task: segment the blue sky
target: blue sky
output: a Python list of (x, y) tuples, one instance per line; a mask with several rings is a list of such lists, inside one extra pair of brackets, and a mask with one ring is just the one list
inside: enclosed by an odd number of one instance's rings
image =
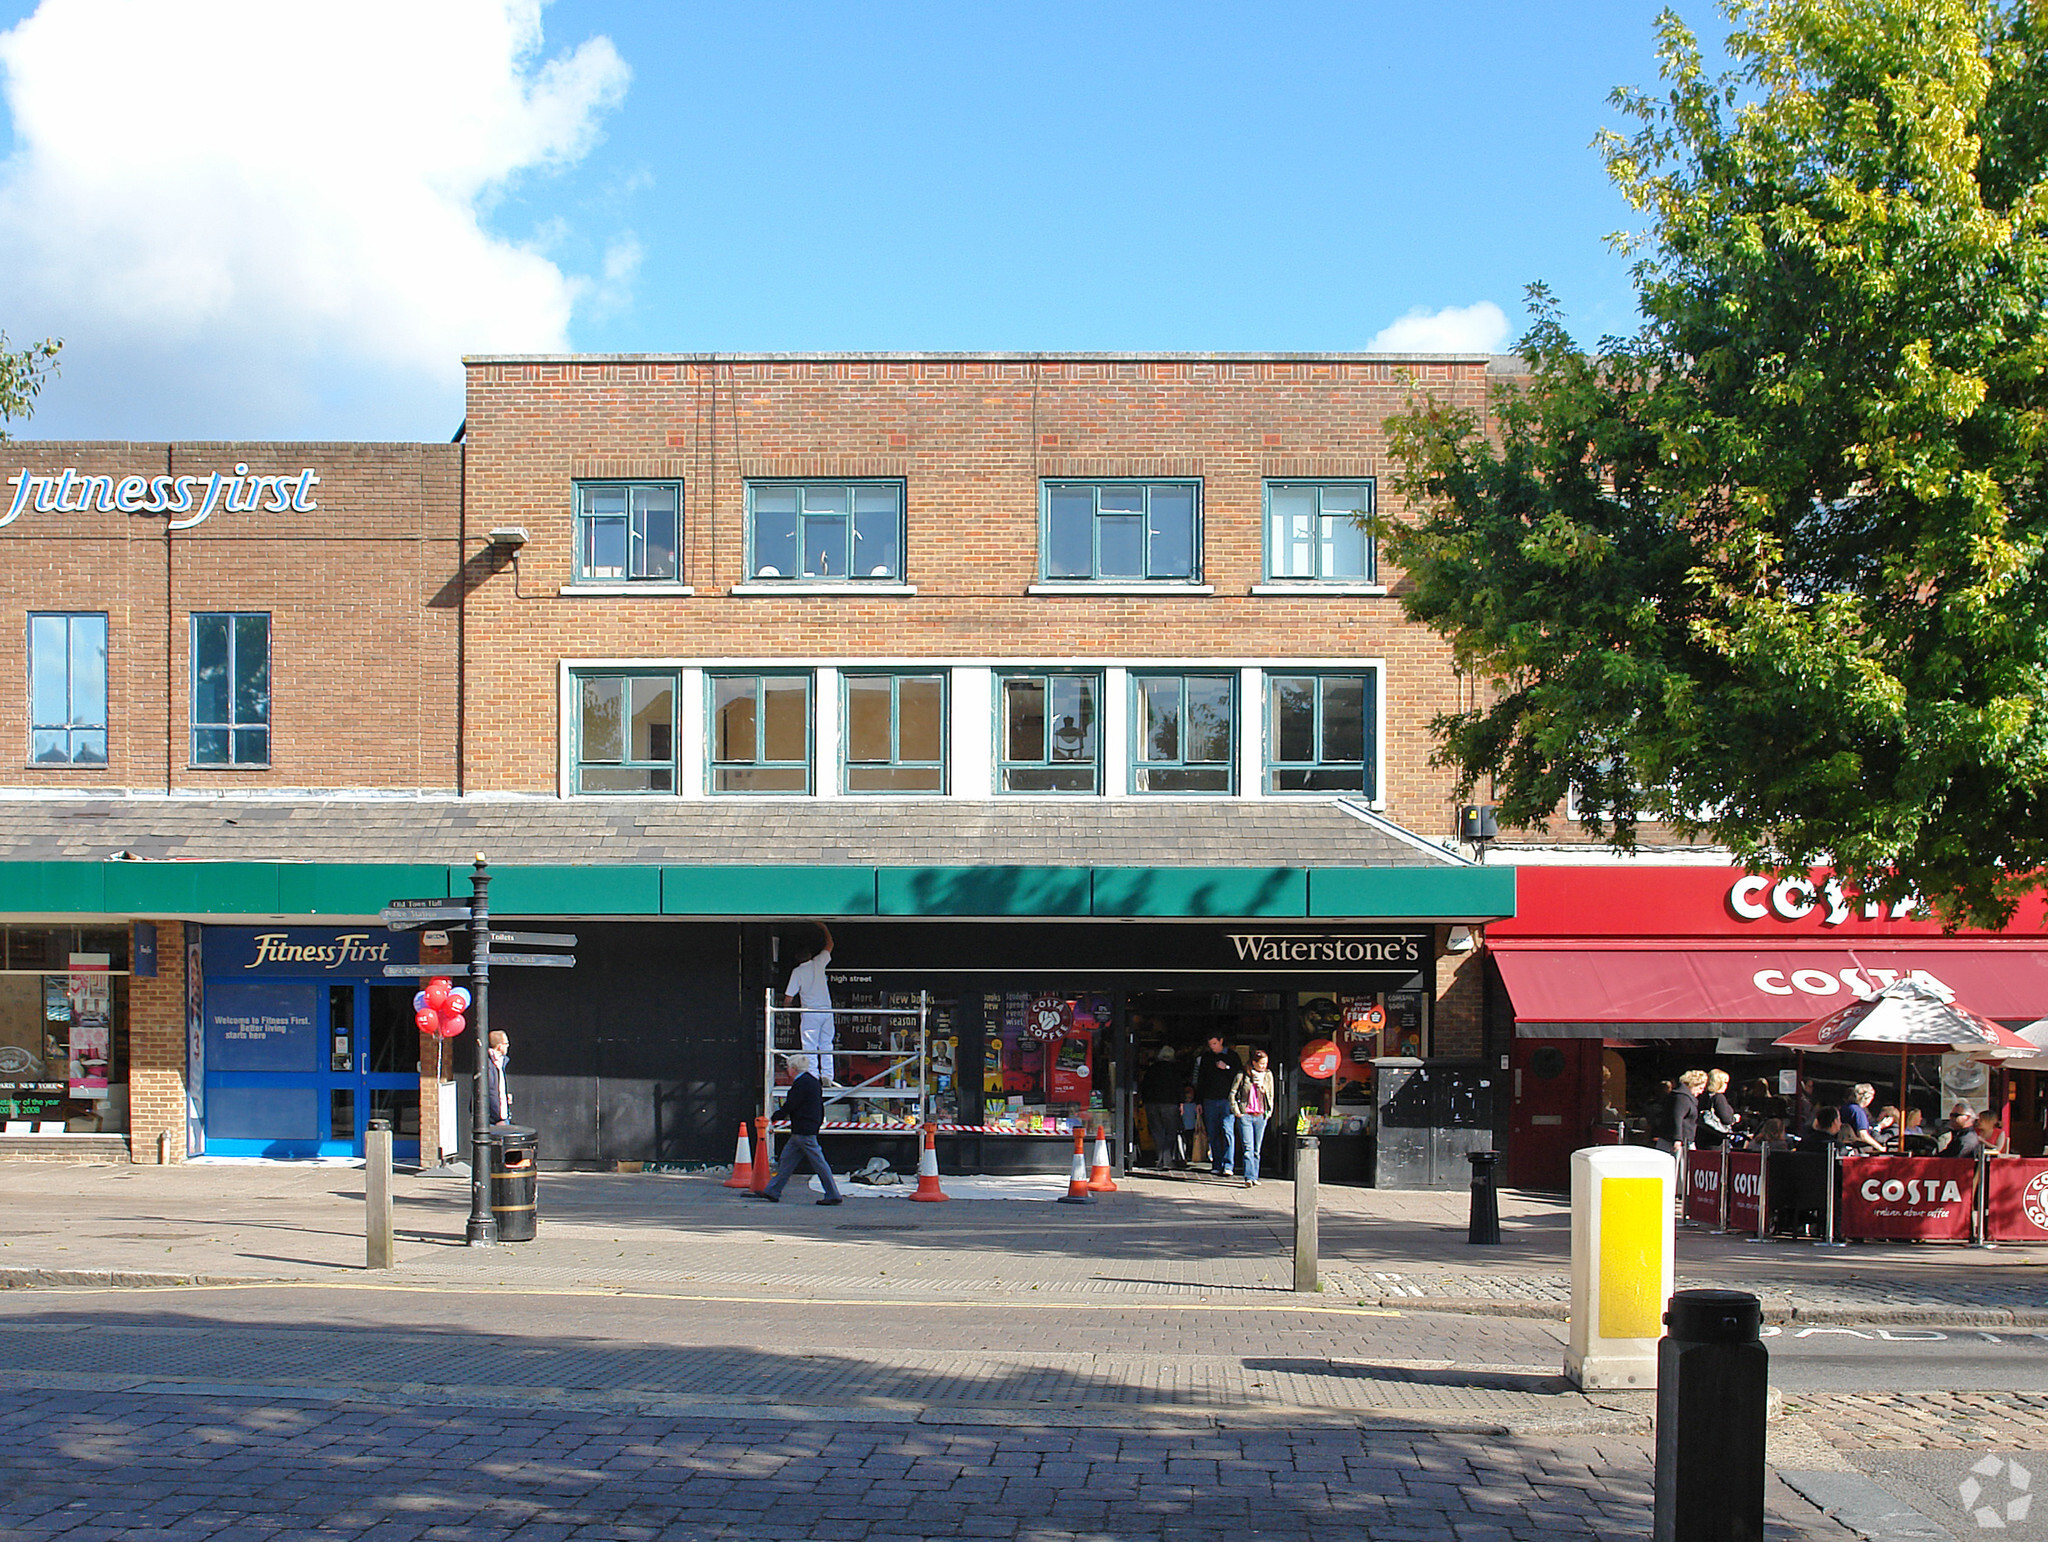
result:
[[(1589, 148), (1617, 83), (1654, 84), (1653, 3), (1381, 4), (694, 5), (596, 0), (448, 0), (431, 27), (413, 0), (353, 0), (332, 10), (160, 0), (161, 29), (110, 24), (104, 0), (0, 0), (0, 72), (9, 138), (0, 177), (0, 324), (15, 340), (53, 330), (67, 338), (65, 370), (24, 432), (40, 437), (445, 437), (461, 414), (456, 356), (464, 350), (1123, 349), (1360, 349), (1405, 316), (1494, 305), (1518, 333), (1524, 284), (1547, 280), (1585, 338), (1633, 324), (1629, 275), (1603, 238), (1631, 220)], [(1484, 311), (1396, 336), (1484, 339)], [(97, 81), (92, 116), (70, 102), (82, 77)]]

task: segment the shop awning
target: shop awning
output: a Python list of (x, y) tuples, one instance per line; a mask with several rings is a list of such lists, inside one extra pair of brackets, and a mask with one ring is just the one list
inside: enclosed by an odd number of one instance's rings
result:
[(1533, 946), (1493, 944), (1492, 952), (1513, 1004), (1518, 1037), (1766, 1038), (1823, 1015), (1895, 979), (1921, 973), (1952, 989), (1957, 1000), (1986, 1017), (2016, 1024), (2048, 1015), (2048, 947), (2037, 944), (1961, 945), (1932, 943), (1906, 947), (1743, 949), (1706, 946)]

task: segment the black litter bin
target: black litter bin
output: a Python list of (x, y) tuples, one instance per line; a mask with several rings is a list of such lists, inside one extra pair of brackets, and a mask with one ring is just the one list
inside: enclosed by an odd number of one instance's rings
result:
[(534, 1128), (505, 1124), (491, 1127), (491, 1208), (501, 1242), (532, 1241), (536, 1236), (538, 1135)]

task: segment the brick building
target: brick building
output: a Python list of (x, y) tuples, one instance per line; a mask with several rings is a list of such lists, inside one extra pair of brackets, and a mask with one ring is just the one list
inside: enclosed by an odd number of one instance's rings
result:
[[(404, 1145), (452, 1146), (439, 1085), (467, 1068), (463, 1047), (415, 1035), (409, 993), (381, 972), (424, 944), (374, 924), (387, 898), (463, 892), (471, 854), (490, 857), (495, 914), (574, 925), (578, 969), (499, 978), (491, 1021), (514, 1035), (517, 1116), (538, 1126), (550, 1161), (718, 1160), (763, 1093), (763, 1006), (827, 922), (849, 1069), (866, 1079), (909, 1001), (928, 997), (932, 1110), (958, 1129), (952, 1163), (1002, 1169), (1057, 1153), (1046, 1123), (1097, 1109), (1139, 1150), (1136, 1079), (1163, 1044), (1184, 1050), (1210, 1033), (1272, 1050), (1298, 1099), (1325, 1097), (1290, 1071), (1301, 1043), (1336, 1030), (1353, 1049), (1437, 1062), (1453, 1082), (1494, 1065), (1463, 928), (1512, 911), (1512, 877), (1459, 855), (1449, 779), (1429, 765), (1429, 721), (1459, 690), (1442, 644), (1403, 619), (1359, 516), (1401, 514), (1384, 482), (1384, 421), (1419, 388), (1479, 409), (1494, 365), (1484, 357), (957, 355), (696, 356), (471, 359), (465, 428), (457, 445), (10, 445), (7, 648), (29, 691), (1, 705), (24, 758), (5, 772), (0, 907), (40, 993), (13, 1027), (15, 1116), (127, 1139), (137, 1156), (353, 1150), (372, 1112), (395, 1118)], [(59, 1010), (89, 1049), (103, 984), (108, 1050), (51, 1071)], [(1332, 1138), (1370, 1125), (1355, 1085), (1343, 1082)], [(901, 1094), (843, 1100), (847, 1123), (906, 1108)], [(1044, 1047), (1022, 1028), (1045, 1011), (1058, 1020)]]

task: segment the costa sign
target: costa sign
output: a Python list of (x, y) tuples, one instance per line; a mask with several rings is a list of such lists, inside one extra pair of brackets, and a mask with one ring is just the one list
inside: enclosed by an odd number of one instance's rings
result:
[(1752, 976), (1752, 982), (1758, 990), (1773, 996), (1786, 997), (1801, 994), (1819, 998), (1845, 993), (1870, 997), (1898, 979), (1906, 977), (1955, 993), (1949, 986), (1924, 969), (1905, 970), (1867, 966), (1852, 966), (1833, 971), (1815, 968), (1758, 970)]
[(1747, 874), (1736, 881), (1728, 893), (1727, 906), (1733, 915), (1745, 921), (1760, 921), (1774, 917), (1786, 921), (1799, 921), (1820, 911), (1822, 925), (1837, 927), (1859, 913), (1864, 920), (1902, 920), (1914, 914), (1918, 907), (1913, 899), (1902, 900), (1887, 908), (1877, 901), (1851, 898), (1833, 878), (1820, 882), (1795, 877), (1775, 878)]
[(39, 513), (92, 511), (175, 515), (168, 528), (175, 530), (189, 529), (207, 520), (217, 508), (229, 512), (313, 512), (318, 508), (311, 491), (321, 480), (311, 467), (292, 475), (251, 473), (247, 463), (235, 463), (232, 473), (136, 475), (81, 474), (69, 466), (59, 473), (37, 474), (24, 467), (5, 482), (13, 491), (0, 527), (10, 525), (32, 506)]
[(1977, 1166), (1972, 1160), (1892, 1157), (1858, 1157), (1844, 1164), (1840, 1232), (1845, 1237), (1881, 1239), (1886, 1238), (1968, 1241), (1976, 1193)]
[(1987, 1165), (1987, 1220), (1990, 1240), (2048, 1243), (2048, 1160), (2002, 1159)]

